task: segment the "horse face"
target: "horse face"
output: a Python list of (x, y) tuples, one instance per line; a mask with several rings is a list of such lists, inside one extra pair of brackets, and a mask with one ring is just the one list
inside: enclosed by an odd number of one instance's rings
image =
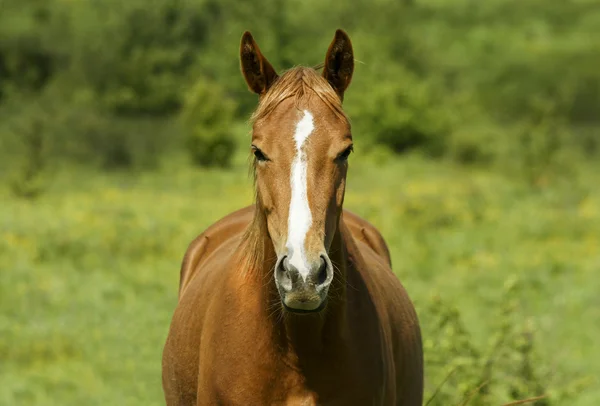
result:
[(285, 309), (296, 312), (312, 312), (321, 310), (325, 305), (329, 288), (334, 276), (334, 270), (328, 254), (339, 222), (344, 198), (348, 156), (352, 150), (352, 139), (349, 123), (341, 109), (343, 93), (350, 81), (352, 68), (347, 66), (348, 61), (353, 64), (351, 44), (345, 33), (338, 31), (327, 54), (323, 76), (319, 76), (314, 69), (302, 68), (290, 70), (279, 79), (248, 33), (242, 40), (242, 69), (250, 89), (261, 95), (260, 105), (255, 115), (252, 139), (258, 205), (263, 212), (277, 258), (274, 274), (277, 288)]

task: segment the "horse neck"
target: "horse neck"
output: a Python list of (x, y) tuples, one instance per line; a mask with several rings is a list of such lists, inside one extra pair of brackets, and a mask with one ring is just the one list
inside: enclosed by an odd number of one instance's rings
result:
[(344, 241), (344, 230), (341, 218), (330, 249), (330, 259), (334, 265), (334, 279), (330, 287), (327, 308), (319, 314), (302, 315), (288, 314), (284, 319), (284, 328), (288, 342), (300, 357), (303, 353), (312, 354), (326, 351), (331, 354), (333, 349), (337, 350), (343, 347), (346, 335), (346, 311), (347, 297), (346, 280), (348, 271), (347, 260), (348, 255)]
[(280, 298), (273, 277), (273, 272), (276, 260), (273, 244), (267, 232), (266, 221), (258, 208), (254, 219), (250, 226), (253, 230), (251, 238), (247, 239), (246, 251), (248, 257), (252, 258), (249, 274), (264, 301), (261, 312), (265, 322), (271, 327), (279, 347), (289, 354), (300, 357), (321, 352), (332, 347), (339, 348), (345, 336), (347, 291), (346, 286), (348, 256), (345, 241), (347, 231), (340, 216), (337, 229), (330, 250), (330, 258), (335, 267), (334, 280), (330, 287), (328, 303), (325, 311), (315, 314), (301, 315), (285, 312), (281, 307)]

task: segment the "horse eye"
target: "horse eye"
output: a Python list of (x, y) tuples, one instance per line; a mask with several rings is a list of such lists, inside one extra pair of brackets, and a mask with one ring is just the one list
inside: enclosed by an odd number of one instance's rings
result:
[(353, 147), (351, 144), (351, 146), (345, 149), (342, 153), (338, 155), (337, 160), (341, 162), (345, 162), (353, 151)]
[(254, 146), (253, 147), (253, 153), (256, 159), (261, 162), (268, 161), (268, 159), (261, 150)]

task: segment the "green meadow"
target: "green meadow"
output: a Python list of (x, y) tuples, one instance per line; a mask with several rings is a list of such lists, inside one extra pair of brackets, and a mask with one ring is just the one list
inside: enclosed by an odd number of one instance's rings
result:
[(351, 0), (248, 0), (0, 0), (0, 406), (131, 405), (162, 405), (161, 353), (177, 298), (179, 267), (188, 244), (210, 224), (232, 211), (252, 203), (252, 182), (248, 174), (248, 120), (258, 101), (249, 91), (240, 71), (240, 37), (249, 29), (277, 73), (296, 65), (315, 66), (323, 61), (336, 29), (343, 28), (351, 37), (355, 61), (354, 76), (342, 103), (351, 121), (356, 151), (351, 157), (345, 206), (377, 225), (391, 248), (394, 269), (414, 301), (422, 326), (426, 371), (426, 406), (497, 406), (542, 395), (534, 406), (600, 406), (600, 86), (600, 0)]
[[(426, 364), (426, 396), (433, 405), (484, 404), (499, 405), (512, 399), (545, 394), (550, 397), (535, 404), (589, 406), (599, 404), (600, 338), (600, 232), (600, 192), (591, 169), (582, 169), (567, 179), (553, 181), (542, 187), (533, 187), (508, 174), (408, 156), (399, 159), (386, 154), (368, 155), (357, 151), (351, 158), (345, 207), (362, 215), (379, 228), (391, 246), (394, 268), (415, 302), (423, 330)], [(36, 200), (17, 199), (3, 186), (0, 197), (0, 405), (162, 405), (160, 354), (176, 302), (179, 265), (188, 243), (207, 226), (229, 212), (252, 202), (252, 188), (243, 154), (226, 170), (195, 169), (174, 159), (159, 170), (140, 172), (99, 172), (67, 168), (55, 172), (45, 193)]]

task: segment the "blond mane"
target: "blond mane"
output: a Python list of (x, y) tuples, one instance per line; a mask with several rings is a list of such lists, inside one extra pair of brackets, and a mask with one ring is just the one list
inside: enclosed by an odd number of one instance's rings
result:
[(303, 67), (299, 66), (290, 69), (283, 73), (273, 84), (266, 94), (261, 97), (258, 107), (252, 115), (250, 119), (251, 124), (269, 115), (280, 103), (289, 98), (294, 98), (297, 108), (300, 108), (307, 103), (312, 95), (316, 95), (323, 102), (341, 119), (348, 120), (342, 108), (342, 103), (338, 95), (327, 81), (313, 68)]

